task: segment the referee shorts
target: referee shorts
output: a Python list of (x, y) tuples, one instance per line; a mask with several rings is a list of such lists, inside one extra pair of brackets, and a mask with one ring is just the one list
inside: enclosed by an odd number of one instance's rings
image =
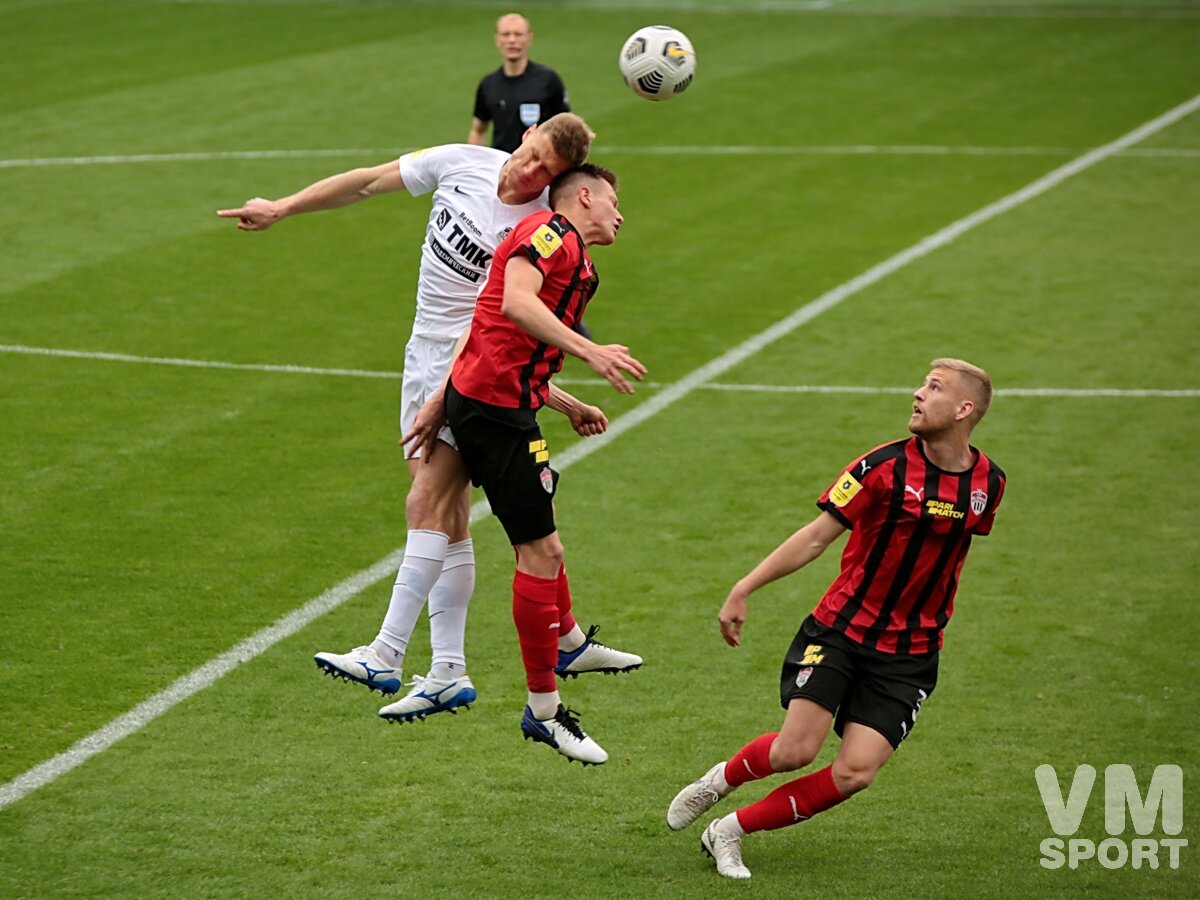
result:
[(840, 633), (821, 624), (810, 615), (801, 626), (786, 654), (781, 673), (780, 699), (785, 710), (793, 699), (803, 698), (816, 702), (835, 714), (834, 729), (841, 738), (846, 722), (858, 722), (882, 734), (895, 749), (913, 731), (923, 702), (932, 694), (937, 682), (938, 652), (920, 656), (897, 655), (873, 652), (854, 643)]
[(465, 397), (450, 383), (445, 394), (447, 418), (457, 440), (458, 449), (474, 484), (483, 488), (493, 512), (500, 521), (513, 545), (524, 544), (552, 534), (555, 530), (553, 500), (559, 476), (549, 465), (549, 453), (536, 419), (536, 411), (497, 407)]

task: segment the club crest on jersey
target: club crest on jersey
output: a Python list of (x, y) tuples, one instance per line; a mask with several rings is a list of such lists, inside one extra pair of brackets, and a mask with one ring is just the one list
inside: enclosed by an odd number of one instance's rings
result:
[(548, 467), (540, 471), (540, 479), (542, 487), (547, 493), (552, 495), (554, 491), (553, 475), (551, 470)]
[(809, 666), (799, 670), (795, 680), (796, 688), (802, 688), (807, 683), (814, 670), (813, 667)]
[(986, 507), (988, 496), (986, 491), (977, 489), (972, 491), (970, 498), (970, 506), (973, 512), (977, 515), (982, 515)]
[(547, 224), (543, 224), (532, 234), (531, 243), (534, 248), (543, 259), (548, 258), (562, 246), (562, 237)]
[(861, 484), (850, 472), (844, 472), (830, 490), (829, 496), (835, 506), (841, 508), (846, 506), (862, 488)]
[(498, 240), (502, 241), (510, 234), (512, 230), (512, 226), (509, 226), (502, 229), (497, 235)]

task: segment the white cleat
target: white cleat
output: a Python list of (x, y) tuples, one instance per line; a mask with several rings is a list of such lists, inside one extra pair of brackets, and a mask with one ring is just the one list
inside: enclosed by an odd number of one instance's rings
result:
[(574, 677), (587, 672), (602, 672), (606, 674), (613, 674), (631, 671), (640, 667), (644, 660), (639, 656), (611, 648), (593, 638), (599, 626), (593, 625), (587, 632), (584, 644), (572, 651), (559, 650), (555, 672), (560, 678)]
[(521, 729), (525, 739), (548, 744), (570, 760), (579, 760), (584, 766), (604, 764), (608, 758), (606, 751), (602, 748), (582, 730), (576, 713), (559, 704), (555, 716), (547, 720), (539, 720), (535, 718), (530, 707), (526, 706), (521, 722)]
[(667, 823), (672, 830), (681, 830), (691, 825), (716, 804), (723, 796), (715, 786), (716, 775), (724, 768), (726, 762), (720, 762), (694, 782), (682, 789), (671, 802), (667, 812)]
[(752, 874), (742, 862), (741, 851), (742, 837), (717, 829), (720, 819), (714, 819), (701, 836), (701, 850), (715, 861), (718, 874), (729, 878), (740, 879), (749, 879)]
[(477, 699), (477, 693), (470, 679), (465, 674), (454, 679), (442, 680), (430, 677), (414, 676), (412, 688), (405, 697), (381, 709), (378, 715), (393, 724), (425, 719), (427, 716), (442, 712), (456, 714), (459, 707), (466, 709)]
[(396, 694), (402, 685), (402, 669), (387, 664), (380, 658), (374, 648), (366, 645), (354, 649), (345, 654), (321, 652), (314, 656), (315, 664), (326, 673), (336, 678), (340, 678), (364, 685), (371, 690), (378, 690), (382, 695)]

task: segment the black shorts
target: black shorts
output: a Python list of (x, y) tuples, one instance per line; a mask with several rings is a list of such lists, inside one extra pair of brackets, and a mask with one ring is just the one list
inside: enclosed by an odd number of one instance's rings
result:
[(896, 748), (913, 730), (923, 702), (932, 694), (937, 682), (938, 653), (916, 656), (885, 654), (859, 646), (838, 632), (819, 623), (810, 615), (803, 623), (787, 652), (781, 674), (780, 701), (785, 709), (793, 699), (804, 698), (815, 702), (835, 713), (834, 729), (840, 738), (846, 722), (857, 722), (878, 731)]
[(537, 423), (535, 410), (509, 409), (486, 404), (461, 395), (450, 382), (446, 391), (446, 412), (449, 424), (473, 484), (483, 487), (493, 512), (500, 521), (513, 545), (522, 544), (547, 536), (556, 530), (552, 503), (559, 475), (550, 468), (548, 450)]

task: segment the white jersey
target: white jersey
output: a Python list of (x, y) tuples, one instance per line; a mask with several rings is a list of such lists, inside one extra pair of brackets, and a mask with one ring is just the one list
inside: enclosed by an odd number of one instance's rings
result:
[(547, 190), (534, 200), (520, 205), (503, 204), (497, 196), (498, 173), (510, 155), (494, 148), (467, 144), (451, 144), (419, 150), (400, 157), (398, 163), (405, 188), (416, 197), (433, 191), (432, 207), (422, 251), (413, 335), (434, 340), (456, 340), (470, 324), (477, 296), (484, 285), (496, 247), (512, 228), (529, 213), (548, 209)]

